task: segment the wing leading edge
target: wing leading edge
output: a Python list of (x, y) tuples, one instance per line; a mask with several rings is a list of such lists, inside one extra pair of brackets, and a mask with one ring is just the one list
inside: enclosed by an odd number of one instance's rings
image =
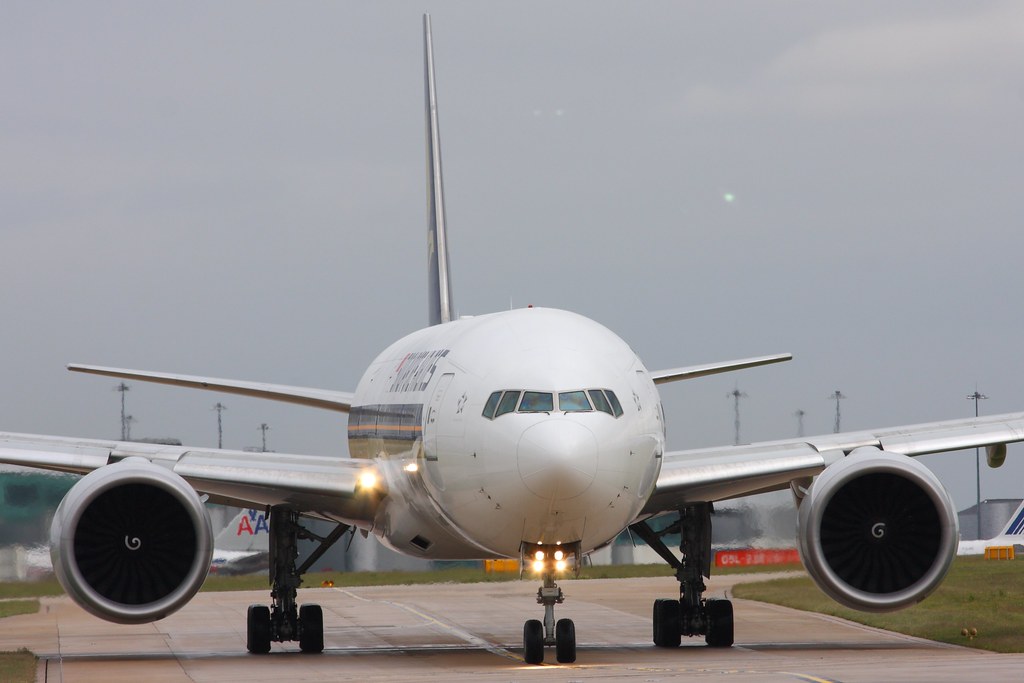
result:
[[(362, 476), (374, 468), (368, 461), (320, 456), (207, 449), (127, 442), (80, 439), (51, 436), (0, 432), (0, 463), (82, 474), (134, 457), (140, 457), (167, 468), (183, 478), (200, 493), (209, 495), (214, 502), (246, 507), (257, 507), (286, 504), (311, 516), (347, 522), (366, 529), (371, 526), (382, 492), (377, 483), (372, 491), (362, 487)], [(376, 483), (383, 479), (375, 475)]]
[(1024, 441), (1024, 412), (975, 418), (961, 419), (864, 431), (842, 433), (792, 440), (669, 452), (663, 456), (663, 464), (655, 489), (642, 514), (651, 515), (676, 509), (683, 504), (701, 501), (714, 501), (787, 488), (792, 481), (814, 476), (858, 448), (869, 447), (910, 457), (985, 446), (992, 467), (1001, 465), (1007, 443)]
[(661, 384), (681, 380), (698, 378), (710, 375), (792, 360), (792, 354), (787, 353), (736, 360), (712, 363), (656, 371), (652, 371), (650, 375), (655, 384)]
[(343, 412), (348, 412), (351, 408), (354, 394), (348, 392), (274, 384), (167, 373), (75, 364), (68, 364), (67, 369), (71, 371), (184, 387), (201, 389), (246, 396), (273, 400)]

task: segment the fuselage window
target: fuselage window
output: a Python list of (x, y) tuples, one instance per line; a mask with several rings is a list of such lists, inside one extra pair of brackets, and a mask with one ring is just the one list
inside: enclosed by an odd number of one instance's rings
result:
[(495, 417), (515, 411), (521, 391), (517, 390), (504, 392), (497, 409)]
[(483, 412), (483, 416), (492, 419), (495, 417), (495, 411), (499, 403), (502, 393), (501, 391), (496, 391), (490, 395), (485, 405)]
[(623, 415), (623, 410), (619, 401), (613, 391), (609, 390), (605, 390), (605, 393), (611, 406), (613, 411), (613, 415), (617, 418)]
[(525, 391), (519, 406), (518, 412), (549, 412), (553, 411), (553, 395), (550, 393), (541, 392)]
[(610, 414), (614, 414), (610, 404), (601, 390), (589, 390), (588, 393), (596, 410)]
[(585, 392), (579, 391), (563, 392), (559, 393), (559, 410), (565, 412), (572, 412), (591, 411), (592, 409)]

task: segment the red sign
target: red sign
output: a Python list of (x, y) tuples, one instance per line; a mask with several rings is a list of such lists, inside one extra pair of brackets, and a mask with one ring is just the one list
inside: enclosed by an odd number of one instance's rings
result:
[(727, 550), (717, 551), (715, 557), (715, 566), (720, 567), (766, 565), (800, 564), (799, 552), (795, 549), (743, 549), (741, 550)]

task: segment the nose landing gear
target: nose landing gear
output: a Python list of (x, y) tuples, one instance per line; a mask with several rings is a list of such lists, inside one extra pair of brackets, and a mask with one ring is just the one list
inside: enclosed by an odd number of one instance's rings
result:
[(568, 570), (571, 562), (573, 570), (577, 572), (580, 564), (580, 554), (578, 546), (548, 546), (523, 544), (521, 566), (525, 567), (528, 560), (534, 572), (541, 574), (542, 584), (537, 593), (537, 603), (544, 606), (544, 620), (531, 619), (524, 624), (523, 637), (524, 660), (529, 664), (543, 664), (545, 646), (555, 646), (556, 658), (559, 663), (573, 663), (576, 659), (576, 639), (574, 621), (566, 618), (555, 621), (554, 605), (564, 603), (564, 594), (555, 581), (557, 575)]

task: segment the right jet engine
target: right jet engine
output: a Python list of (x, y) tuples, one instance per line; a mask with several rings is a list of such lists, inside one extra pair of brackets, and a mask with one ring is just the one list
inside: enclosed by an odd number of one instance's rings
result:
[(798, 515), (797, 544), (802, 562), (815, 583), (834, 600), (853, 609), (872, 612), (893, 611), (922, 601), (941, 583), (956, 553), (958, 542), (958, 520), (952, 500), (936, 476), (921, 464), (906, 456), (865, 446), (829, 466), (816, 478), (800, 504)]

